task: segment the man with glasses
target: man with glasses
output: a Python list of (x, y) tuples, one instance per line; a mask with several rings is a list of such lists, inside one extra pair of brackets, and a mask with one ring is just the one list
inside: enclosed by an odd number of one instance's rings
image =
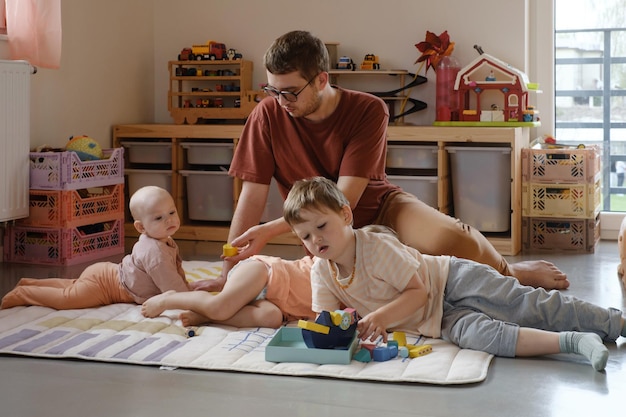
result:
[(271, 238), (291, 231), (282, 217), (259, 225), (266, 203), (272, 176), (284, 198), (296, 180), (322, 175), (336, 182), (351, 204), (354, 215), (354, 226), (358, 228), (370, 224), (383, 224), (395, 230), (401, 241), (427, 254), (437, 255), (444, 254), (470, 259), (493, 266), (504, 275), (515, 276), (524, 284), (551, 289), (564, 289), (569, 285), (566, 276), (551, 263), (537, 260), (509, 265), (480, 232), (432, 208), (388, 181), (385, 174), (386, 139), (389, 111), (382, 99), (366, 93), (344, 89), (330, 84), (328, 51), (322, 41), (306, 31), (292, 31), (278, 38), (265, 53), (264, 60), (268, 82), (265, 90), (269, 97), (261, 101), (249, 116), (234, 154), (229, 173), (244, 182), (230, 228), (228, 242), (239, 248), (239, 255), (225, 257), (221, 280), (217, 280), (211, 290), (220, 288), (233, 264), (258, 253)]

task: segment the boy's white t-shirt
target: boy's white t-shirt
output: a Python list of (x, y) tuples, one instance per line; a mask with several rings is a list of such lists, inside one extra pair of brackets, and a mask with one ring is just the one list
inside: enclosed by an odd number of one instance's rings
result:
[(349, 287), (343, 289), (334, 279), (332, 267), (336, 272), (337, 268), (333, 262), (316, 257), (311, 273), (312, 297), (312, 309), (317, 313), (324, 311), (332, 311), (348, 307), (355, 308), (359, 316), (363, 317), (394, 300), (405, 288), (411, 277), (416, 273), (425, 285), (428, 295), (426, 304), (414, 314), (392, 324), (388, 330), (403, 331), (422, 334), (429, 337), (438, 338), (441, 334), (441, 324), (443, 313), (443, 298), (449, 270), (450, 257), (424, 255), (412, 248), (403, 244), (394, 237), (383, 233), (369, 232), (357, 228), (355, 232), (356, 244), (356, 261), (354, 277)]

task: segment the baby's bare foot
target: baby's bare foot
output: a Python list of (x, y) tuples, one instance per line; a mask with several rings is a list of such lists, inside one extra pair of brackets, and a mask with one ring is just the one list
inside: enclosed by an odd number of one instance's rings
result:
[(180, 313), (179, 318), (181, 321), (183, 326), (187, 327), (188, 326), (196, 326), (210, 322), (208, 318), (200, 314), (189, 310), (187, 310)]
[(561, 271), (552, 263), (542, 260), (534, 260), (520, 262), (509, 265), (512, 275), (517, 278), (521, 284), (536, 287), (541, 287), (547, 290), (558, 289), (558, 290), (567, 289), (570, 284), (565, 273)]
[(141, 313), (146, 317), (152, 318), (158, 316), (162, 313), (167, 309), (165, 303), (166, 300), (169, 295), (176, 292), (174, 290), (170, 290), (158, 295), (154, 296), (147, 300), (143, 303), (141, 309)]

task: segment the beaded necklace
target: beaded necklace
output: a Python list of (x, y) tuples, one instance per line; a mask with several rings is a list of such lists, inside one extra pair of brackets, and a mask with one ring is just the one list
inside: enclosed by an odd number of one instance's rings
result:
[(331, 265), (331, 269), (332, 275), (334, 279), (341, 289), (347, 289), (352, 283), (355, 277), (356, 267), (356, 254), (355, 252), (353, 269), (347, 284), (342, 284), (339, 279), (338, 274), (338, 266), (333, 262)]

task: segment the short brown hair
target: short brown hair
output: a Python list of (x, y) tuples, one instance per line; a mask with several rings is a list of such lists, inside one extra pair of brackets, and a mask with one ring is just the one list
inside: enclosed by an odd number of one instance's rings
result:
[(290, 225), (298, 224), (303, 221), (300, 213), (302, 209), (313, 209), (321, 211), (325, 209), (340, 212), (345, 205), (350, 206), (349, 201), (333, 181), (322, 177), (313, 177), (313, 178), (297, 181), (291, 189), (284, 203), (283, 210), (283, 215), (286, 221)]
[(281, 36), (275, 40), (265, 53), (264, 58), (264, 66), (270, 73), (280, 75), (298, 71), (303, 78), (308, 80), (314, 77), (321, 72), (328, 72), (330, 68), (329, 57), (328, 51), (324, 43), (318, 38), (306, 31), (291, 31)]

